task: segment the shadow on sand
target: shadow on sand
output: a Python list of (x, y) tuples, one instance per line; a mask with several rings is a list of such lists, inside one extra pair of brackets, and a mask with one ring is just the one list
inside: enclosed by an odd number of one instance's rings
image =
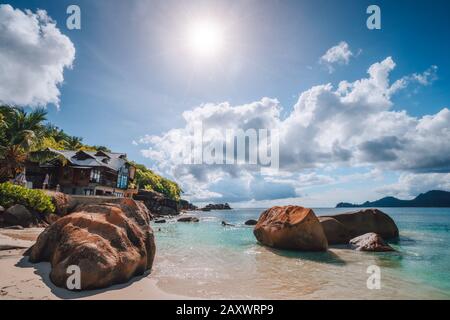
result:
[(283, 257), (308, 260), (319, 263), (323, 263), (343, 266), (347, 263), (338, 256), (338, 255), (331, 251), (319, 252), (303, 252), (291, 250), (284, 250), (267, 247), (264, 247), (269, 251), (275, 254)]
[(40, 276), (45, 285), (46, 285), (50, 288), (52, 293), (59, 298), (64, 299), (78, 299), (96, 295), (108, 291), (120, 290), (129, 286), (135, 282), (140, 280), (147, 276), (151, 272), (148, 271), (142, 275), (134, 277), (127, 282), (122, 284), (118, 284), (102, 289), (91, 290), (83, 291), (73, 291), (55, 286), (50, 279), (51, 266), (49, 262), (33, 263), (29, 262), (28, 256), (24, 256), (16, 263), (15, 267), (26, 268), (35, 268), (34, 273), (39, 276)]

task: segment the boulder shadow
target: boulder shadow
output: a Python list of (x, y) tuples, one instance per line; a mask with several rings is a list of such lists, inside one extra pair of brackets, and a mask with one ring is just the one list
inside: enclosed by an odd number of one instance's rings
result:
[[(320, 251), (316, 252), (305, 251), (285, 250), (268, 247), (264, 246), (267, 250), (277, 255), (284, 257), (295, 259), (300, 259), (307, 260), (319, 263), (331, 264), (341, 266), (345, 266), (346, 262), (342, 259), (335, 253), (329, 250), (321, 252)], [(262, 246), (264, 245), (258, 244)]]
[(146, 271), (143, 275), (132, 277), (128, 282), (120, 284), (116, 284), (106, 288), (92, 290), (74, 291), (59, 287), (53, 284), (50, 278), (51, 265), (49, 262), (31, 263), (28, 258), (28, 256), (23, 256), (16, 264), (15, 266), (21, 268), (34, 268), (34, 274), (38, 275), (41, 279), (44, 284), (49, 287), (52, 293), (59, 298), (64, 299), (78, 299), (96, 295), (102, 293), (109, 291), (120, 290), (129, 286), (135, 282), (140, 280), (144, 278), (150, 274), (150, 271)]

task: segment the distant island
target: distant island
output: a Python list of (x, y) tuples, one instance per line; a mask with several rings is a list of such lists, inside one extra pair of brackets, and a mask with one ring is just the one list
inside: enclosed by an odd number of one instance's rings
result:
[(368, 207), (450, 207), (450, 192), (437, 190), (433, 190), (425, 193), (420, 194), (415, 198), (411, 200), (403, 200), (393, 197), (385, 197), (381, 199), (371, 202), (367, 201), (362, 204), (354, 204), (342, 202), (337, 204), (335, 208)]

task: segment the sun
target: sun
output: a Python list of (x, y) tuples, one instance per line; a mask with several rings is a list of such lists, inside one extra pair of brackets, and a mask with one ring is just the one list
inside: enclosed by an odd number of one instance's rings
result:
[(216, 55), (220, 52), (223, 47), (224, 43), (223, 32), (219, 25), (211, 21), (206, 20), (202, 21), (198, 21), (192, 24), (188, 30), (188, 44), (192, 52), (197, 55), (201, 57), (210, 57)]

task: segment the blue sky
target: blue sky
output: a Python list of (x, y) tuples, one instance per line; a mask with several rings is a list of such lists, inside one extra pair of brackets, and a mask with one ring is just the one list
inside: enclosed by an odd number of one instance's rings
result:
[[(423, 170), (405, 163), (401, 157), (409, 157), (401, 140), (395, 152), (396, 163), (383, 159), (387, 165), (362, 157), (359, 161), (315, 163), (308, 167), (298, 163), (283, 176), (284, 181), (275, 183), (269, 178), (245, 172), (237, 180), (230, 174), (209, 173), (208, 182), (200, 181), (191, 171), (188, 178), (176, 174), (176, 170), (159, 167), (159, 162), (144, 156), (147, 145), (139, 140), (147, 136), (164, 137), (164, 133), (187, 126), (182, 113), (206, 103), (228, 102), (232, 106), (241, 106), (269, 97), (277, 100), (282, 109), (279, 119), (284, 120), (291, 116), (301, 94), (318, 85), (330, 83), (336, 88), (341, 81), (353, 82), (367, 77), (367, 71), (370, 66), (391, 56), (396, 66), (388, 73), (392, 83), (397, 79), (405, 79), (409, 84), (390, 98), (389, 112), (405, 110), (409, 117), (419, 119), (426, 115), (435, 115), (449, 105), (450, 79), (450, 45), (448, 40), (450, 3), (445, 1), (375, 1), (381, 8), (382, 30), (367, 30), (365, 10), (373, 1), (163, 1), (27, 1), (8, 1), (16, 9), (46, 10), (62, 34), (66, 35), (74, 45), (75, 55), (72, 68), (63, 70), (64, 82), (59, 86), (60, 96), (59, 110), (52, 104), (47, 105), (49, 120), (71, 134), (83, 137), (86, 143), (105, 145), (180, 181), (188, 181), (184, 187), (194, 201), (232, 201), (247, 205), (264, 206), (266, 201), (293, 202), (321, 206), (333, 205), (337, 200), (356, 202), (376, 198), (388, 193), (409, 198), (426, 187), (447, 188), (448, 174), (444, 169), (447, 158), (439, 159), (439, 165), (427, 164)], [(205, 19), (212, 20), (223, 29), (224, 44), (216, 56), (205, 59), (193, 56), (186, 48), (186, 31), (194, 22)], [(333, 64), (333, 73), (320, 59), (328, 50), (344, 41), (353, 54), (347, 62)], [(65, 9), (71, 4), (78, 4), (81, 9), (82, 30), (67, 30)], [(360, 141), (353, 147), (356, 155), (365, 147), (374, 146), (374, 141)], [(427, 70), (434, 70), (426, 84), (413, 80), (415, 75), (426, 75)], [(436, 133), (438, 138), (446, 139), (446, 124)], [(415, 137), (410, 129), (406, 134), (411, 140), (424, 141), (423, 136)], [(385, 133), (375, 142), (388, 144)], [(411, 148), (410, 152), (427, 152), (423, 147)], [(153, 150), (165, 151), (162, 146), (152, 145)], [(448, 145), (443, 142), (439, 147), (444, 153)], [(385, 156), (390, 150), (376, 150)], [(417, 181), (430, 181), (421, 187)], [(197, 198), (196, 191), (204, 195)]]

